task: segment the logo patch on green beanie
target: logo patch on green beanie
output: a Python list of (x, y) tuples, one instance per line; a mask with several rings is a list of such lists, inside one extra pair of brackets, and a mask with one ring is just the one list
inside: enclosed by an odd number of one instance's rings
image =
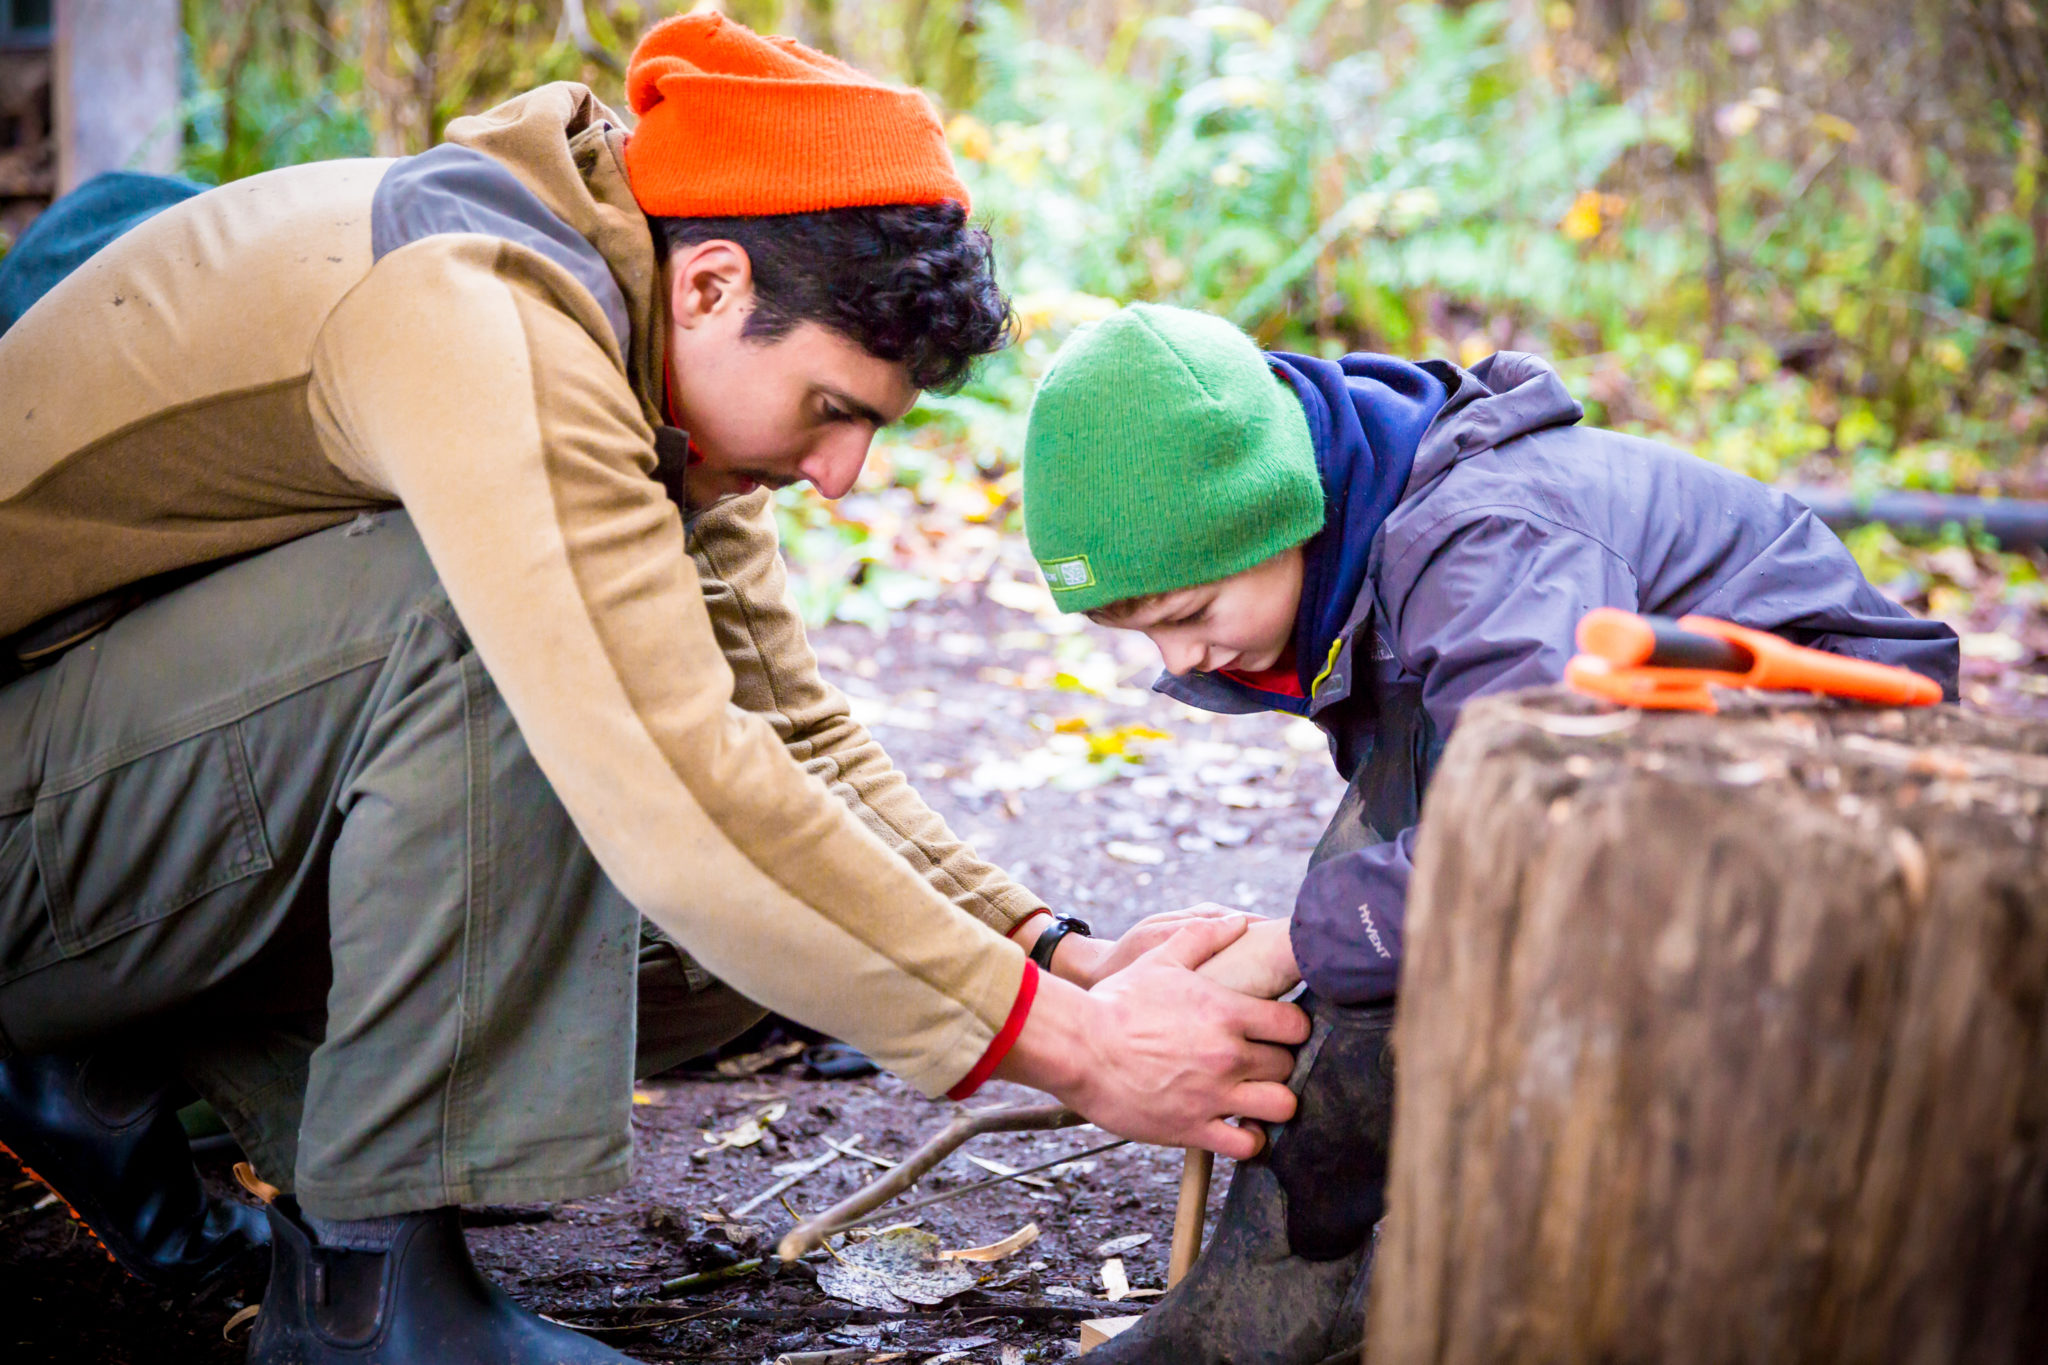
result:
[(1053, 592), (1071, 591), (1094, 586), (1097, 581), (1085, 554), (1054, 560), (1040, 561), (1040, 566)]

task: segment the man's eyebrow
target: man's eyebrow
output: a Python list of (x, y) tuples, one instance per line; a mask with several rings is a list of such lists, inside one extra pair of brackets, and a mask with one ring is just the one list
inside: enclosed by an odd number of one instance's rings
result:
[(892, 425), (892, 420), (870, 405), (834, 388), (821, 386), (820, 392), (856, 417), (878, 428)]

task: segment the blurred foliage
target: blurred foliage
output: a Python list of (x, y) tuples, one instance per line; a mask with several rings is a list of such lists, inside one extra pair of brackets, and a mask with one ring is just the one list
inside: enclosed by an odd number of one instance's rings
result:
[[(2048, 495), (2048, 211), (2042, 110), (2048, 109), (2048, 0), (1497, 0), (1436, 4), (1367, 0), (1270, 0), (1190, 9), (1137, 0), (728, 0), (727, 11), (934, 92), (1017, 301), (1023, 338), (960, 395), (931, 399), (881, 442), (861, 494), (836, 506), (787, 493), (784, 522), (813, 616), (879, 621), (929, 586), (987, 568), (1015, 508), (1015, 469), (1031, 386), (1064, 334), (1124, 299), (1166, 300), (1226, 314), (1268, 344), (1329, 354), (1365, 348), (1470, 361), (1505, 346), (1553, 357), (1595, 421), (1671, 441), (1761, 478)], [(186, 168), (211, 181), (328, 155), (399, 154), (432, 144), (451, 119), (547, 79), (582, 79), (620, 108), (620, 68), (634, 35), (680, 0), (190, 0)]]

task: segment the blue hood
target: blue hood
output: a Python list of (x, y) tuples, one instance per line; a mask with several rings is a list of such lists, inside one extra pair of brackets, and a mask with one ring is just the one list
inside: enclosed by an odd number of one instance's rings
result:
[(1295, 626), (1294, 653), (1302, 697), (1284, 699), (1286, 709), (1305, 713), (1318, 681), (1327, 672), (1344, 626), (1364, 585), (1373, 537), (1403, 495), (1421, 437), (1449, 396), (1445, 384), (1427, 369), (1393, 357), (1359, 352), (1336, 362), (1275, 351), (1266, 356), (1271, 367), (1291, 385), (1307, 416), (1325, 499), (1325, 527), (1306, 543), (1303, 589)]

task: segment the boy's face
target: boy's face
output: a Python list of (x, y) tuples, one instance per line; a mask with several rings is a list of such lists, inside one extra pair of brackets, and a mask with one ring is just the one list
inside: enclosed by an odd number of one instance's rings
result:
[(817, 323), (803, 322), (772, 342), (743, 335), (754, 301), (750, 262), (744, 250), (729, 242), (710, 241), (679, 251), (667, 264), (670, 299), (669, 386), (675, 419), (688, 431), (699, 461), (685, 475), (690, 504), (700, 508), (724, 496), (809, 480), (827, 498), (841, 497), (853, 487), (878, 428), (902, 418), (919, 396), (905, 365), (875, 357), (851, 340)]
[(1256, 673), (1276, 667), (1291, 641), (1303, 582), (1304, 563), (1301, 547), (1295, 547), (1228, 578), (1166, 593), (1113, 622), (1116, 627), (1141, 631), (1157, 646), (1167, 671), (1176, 675), (1227, 670)]

